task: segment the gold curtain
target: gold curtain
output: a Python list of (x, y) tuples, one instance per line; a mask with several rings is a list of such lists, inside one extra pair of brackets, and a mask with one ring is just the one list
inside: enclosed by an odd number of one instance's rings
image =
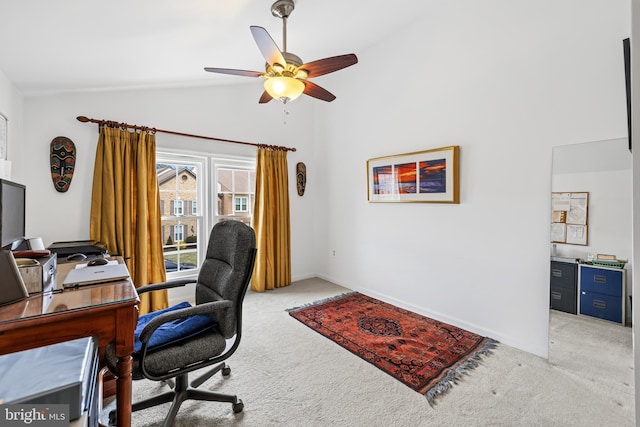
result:
[(287, 151), (276, 151), (260, 148), (257, 155), (255, 205), (252, 225), (256, 233), (257, 256), (251, 284), (251, 290), (262, 292), (289, 285), (291, 281), (290, 244), (290, 221), (288, 187)]
[[(110, 254), (120, 255), (124, 258), (135, 286), (137, 287), (152, 283), (158, 283), (166, 280), (161, 235), (159, 196), (156, 172), (156, 146), (155, 135), (144, 131), (138, 133), (116, 128), (101, 126), (95, 160), (91, 207), (90, 230), (90, 238), (106, 244)], [(164, 290), (140, 296), (140, 315), (168, 307), (168, 293)]]

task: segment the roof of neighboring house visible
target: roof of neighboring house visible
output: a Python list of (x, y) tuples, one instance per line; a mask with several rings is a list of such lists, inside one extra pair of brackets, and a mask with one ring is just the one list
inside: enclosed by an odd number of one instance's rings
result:
[(196, 179), (195, 168), (187, 167), (182, 167), (177, 169), (169, 166), (162, 166), (162, 167), (157, 168), (156, 174), (157, 172), (158, 185), (161, 185), (180, 175), (187, 174)]

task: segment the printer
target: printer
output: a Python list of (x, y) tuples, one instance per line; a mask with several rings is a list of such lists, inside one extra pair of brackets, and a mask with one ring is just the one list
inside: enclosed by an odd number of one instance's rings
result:
[(98, 345), (93, 338), (82, 338), (70, 341), (0, 356), (0, 402), (4, 405), (20, 405), (63, 404), (69, 406), (69, 421), (80, 419), (87, 419), (87, 426), (97, 426), (100, 406), (98, 400), (100, 396), (98, 379), (99, 375)]
[(77, 241), (73, 241), (55, 242), (48, 246), (48, 250), (57, 254), (58, 263), (62, 263), (70, 256), (78, 254), (82, 254), (88, 258), (103, 257), (108, 256), (107, 248), (105, 244), (94, 240), (79, 240)]

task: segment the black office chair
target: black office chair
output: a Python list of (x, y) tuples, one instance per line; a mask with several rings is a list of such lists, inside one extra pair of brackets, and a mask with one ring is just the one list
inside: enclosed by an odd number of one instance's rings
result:
[[(216, 224), (212, 229), (205, 259), (201, 266), (197, 280), (191, 279), (180, 279), (141, 287), (137, 289), (139, 294), (156, 290), (172, 288), (196, 282), (195, 297), (196, 306), (184, 308), (177, 306), (139, 317), (139, 329), (144, 326), (139, 336), (138, 350), (134, 352), (132, 375), (134, 380), (146, 378), (151, 380), (168, 382), (172, 389), (167, 392), (133, 404), (131, 410), (136, 411), (169, 402), (173, 402), (163, 425), (172, 426), (181, 404), (186, 399), (227, 402), (231, 403), (234, 413), (240, 413), (244, 407), (243, 402), (234, 395), (227, 395), (195, 389), (220, 370), (223, 376), (230, 375), (230, 367), (223, 362), (234, 353), (240, 342), (242, 326), (242, 304), (252, 275), (256, 251), (255, 234), (252, 228), (238, 221), (225, 221)], [(165, 327), (169, 334), (195, 319), (197, 326), (178, 336), (171, 337), (168, 342), (157, 342), (157, 338)], [(115, 372), (116, 357), (112, 346), (108, 346), (104, 356), (110, 369)], [(188, 373), (218, 363), (215, 367), (191, 382), (189, 387)], [(115, 411), (111, 412), (110, 419), (115, 419)]]

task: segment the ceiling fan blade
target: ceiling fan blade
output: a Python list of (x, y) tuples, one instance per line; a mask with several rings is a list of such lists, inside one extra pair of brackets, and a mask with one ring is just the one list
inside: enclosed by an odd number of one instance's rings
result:
[(251, 26), (250, 28), (255, 41), (262, 54), (269, 65), (276, 63), (283, 65), (286, 65), (286, 61), (277, 45), (266, 30), (262, 27), (256, 26)]
[(303, 93), (309, 96), (325, 101), (330, 102), (336, 99), (336, 96), (329, 92), (325, 89), (307, 80), (303, 80), (305, 87)]
[(259, 100), (259, 103), (262, 104), (267, 103), (273, 99), (268, 93), (267, 91), (264, 91), (261, 96)]
[(358, 60), (355, 54), (346, 54), (313, 61), (302, 65), (298, 68), (308, 71), (308, 78), (316, 77), (336, 71), (350, 66), (356, 64)]
[(252, 77), (259, 77), (263, 75), (263, 72), (252, 71), (233, 69), (222, 68), (218, 68), (204, 67), (205, 71), (210, 72), (217, 73), (234, 75)]

